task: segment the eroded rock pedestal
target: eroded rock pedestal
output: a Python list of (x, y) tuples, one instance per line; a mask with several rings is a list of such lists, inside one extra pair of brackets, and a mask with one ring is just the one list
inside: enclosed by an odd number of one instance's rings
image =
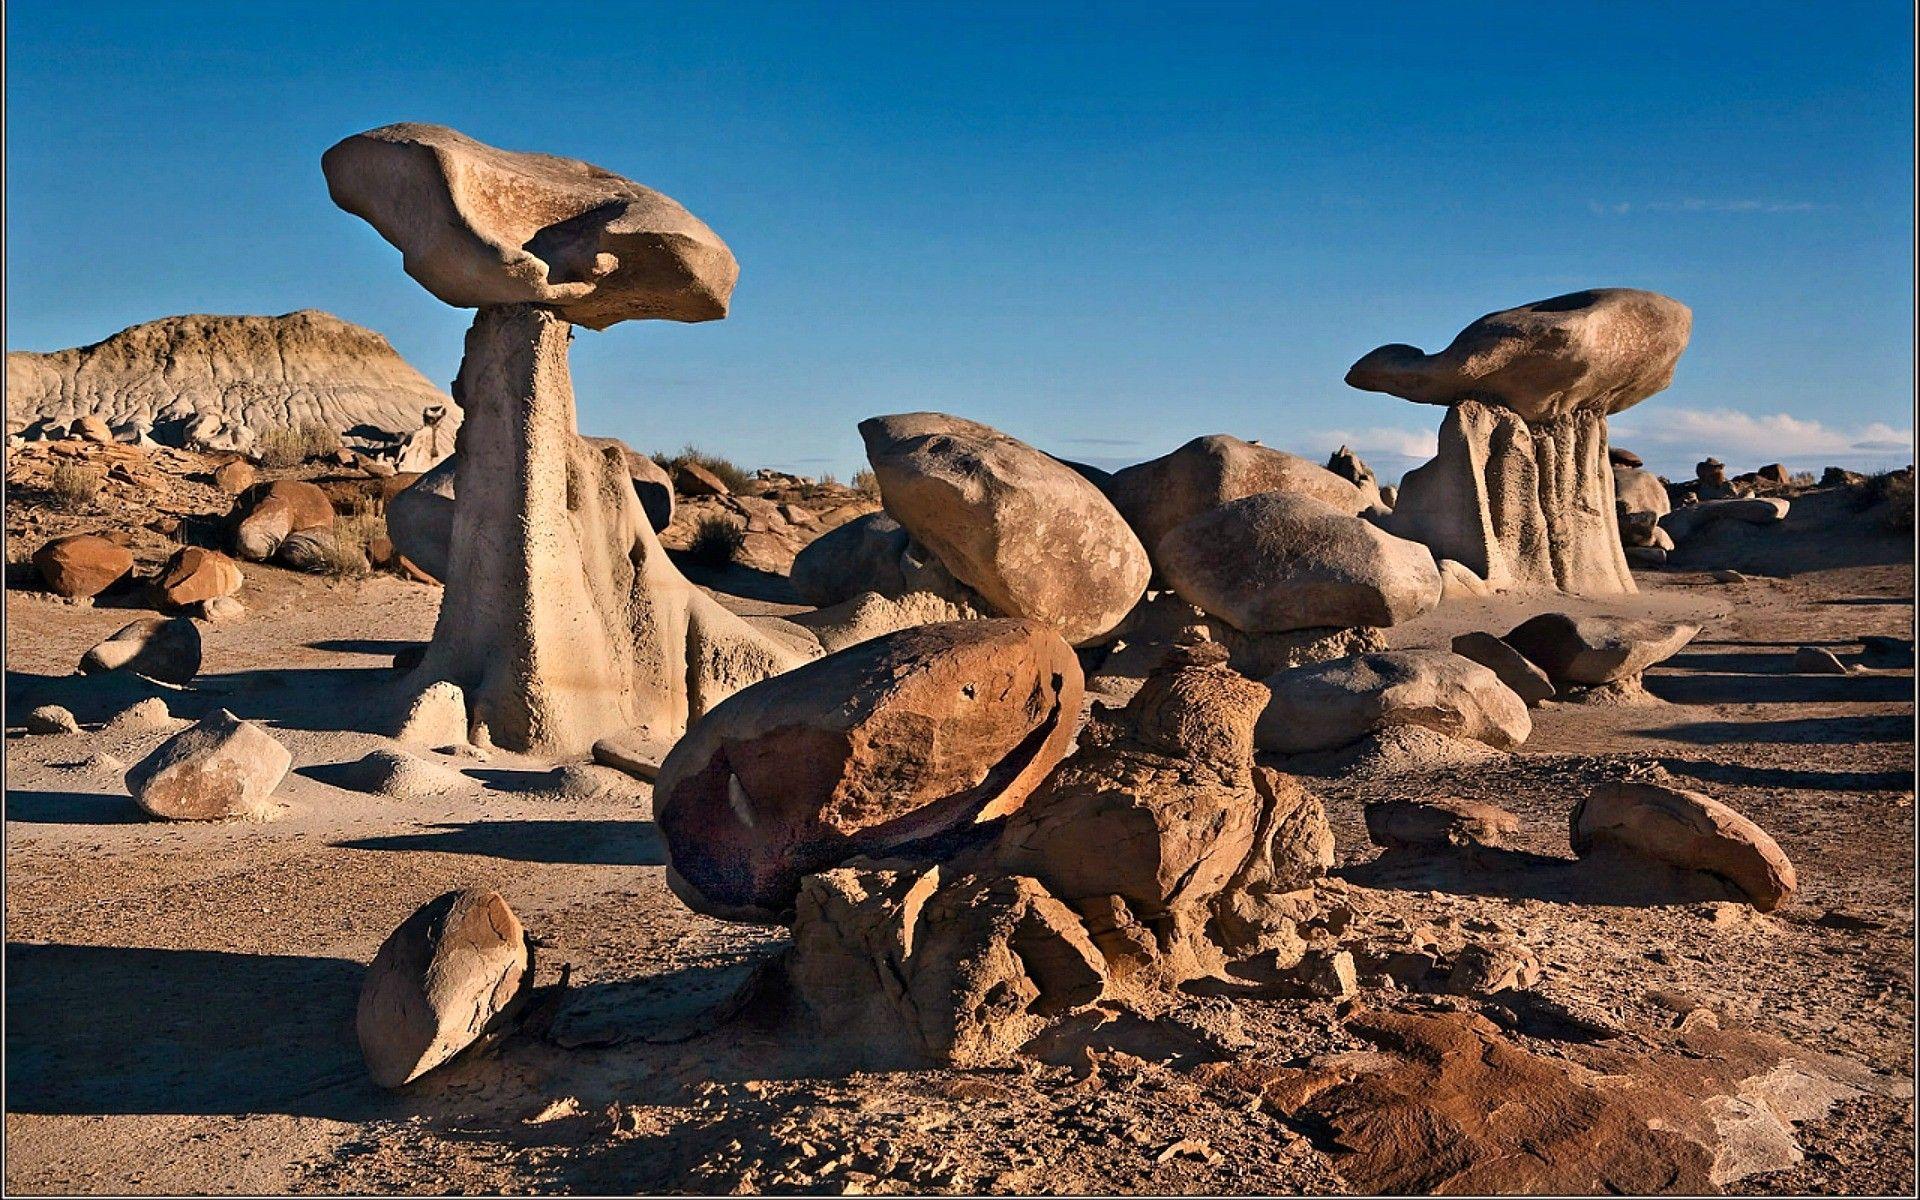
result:
[(1430, 547), (1436, 558), (1455, 559), (1495, 586), (1594, 595), (1636, 592), (1619, 539), (1605, 419), (1666, 388), (1690, 334), (1691, 311), (1671, 298), (1635, 289), (1593, 289), (1487, 315), (1466, 328), (1445, 350), (1431, 356), (1405, 344), (1380, 347), (1357, 362), (1346, 377), (1351, 386), (1449, 407), (1435, 459), (1405, 476), (1386, 528)]
[(432, 643), (406, 682), (401, 734), (434, 742), (450, 733), (413, 702), (435, 684), (452, 683), (465, 700), (468, 738), (518, 751), (575, 752), (614, 731), (634, 729), (663, 742), (741, 686), (798, 665), (805, 656), (766, 638), (689, 583), (667, 559), (635, 494), (620, 451), (594, 446), (578, 435), (567, 357), (571, 325), (544, 307), (522, 304), (483, 308), (469, 333), (459, 384), (466, 401), (445, 593)]

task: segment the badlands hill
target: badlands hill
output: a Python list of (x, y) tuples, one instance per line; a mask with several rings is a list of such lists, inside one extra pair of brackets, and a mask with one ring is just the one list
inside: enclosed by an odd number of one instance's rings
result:
[(112, 426), (142, 425), (160, 442), (178, 444), (177, 434), (198, 418), (213, 414), (223, 425), (262, 430), (319, 421), (344, 434), (363, 427), (392, 434), (419, 429), (424, 408), (452, 404), (450, 397), (404, 360), (380, 334), (321, 311), (303, 310), (280, 316), (178, 315), (133, 326), (95, 344), (46, 353), (10, 352), (7, 356), (7, 421), (9, 433), (95, 414)]

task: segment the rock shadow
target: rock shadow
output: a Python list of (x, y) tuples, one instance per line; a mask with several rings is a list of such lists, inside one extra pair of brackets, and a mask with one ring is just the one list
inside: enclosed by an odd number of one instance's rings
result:
[(701, 587), (741, 598), (779, 604), (799, 605), (804, 603), (794, 590), (787, 576), (738, 564), (717, 568), (695, 562), (678, 552), (669, 552), (669, 558), (690, 581)]
[(1662, 758), (1662, 765), (1671, 773), (1710, 783), (1823, 791), (1897, 791), (1912, 787), (1912, 771), (1868, 771), (1814, 770), (1729, 764), (1703, 760), (1681, 760)]
[(1646, 860), (1623, 861), (1606, 855), (1572, 860), (1516, 849), (1474, 848), (1431, 852), (1390, 849), (1371, 861), (1336, 869), (1331, 874), (1368, 888), (1414, 892), (1430, 891), (1578, 905), (1637, 907), (1683, 904), (1732, 898), (1728, 885), (1701, 873), (1675, 870)]
[(431, 826), (431, 832), (359, 838), (331, 843), (347, 849), (466, 854), (525, 862), (578, 865), (621, 866), (663, 866), (667, 862), (658, 830), (651, 820), (490, 820), (467, 823), (442, 823)]
[(1914, 679), (1899, 675), (1774, 675), (1704, 673), (1687, 675), (1648, 673), (1643, 680), (1646, 690), (1659, 698), (1673, 703), (1703, 705), (1726, 704), (1870, 703), (1909, 700), (1914, 696)]
[(390, 657), (404, 649), (425, 646), (423, 642), (407, 639), (348, 638), (327, 639), (306, 643), (307, 648), (347, 653), (383, 656)]
[(107, 825), (143, 823), (149, 819), (125, 793), (56, 792), (8, 790), (5, 794), (4, 807), (6, 821), (36, 824)]
[(397, 1108), (368, 1080), (356, 1043), (352, 1020), (363, 967), (347, 959), (208, 951), (7, 942), (7, 1009), (5, 1073), (9, 1112), (73, 1115), (145, 1114), (232, 1115), (271, 1113), (355, 1121)]
[(1874, 742), (1909, 742), (1914, 735), (1911, 716), (1897, 715), (1816, 717), (1770, 721), (1701, 721), (1634, 731), (1633, 737), (1711, 745), (1738, 743), (1847, 744)]

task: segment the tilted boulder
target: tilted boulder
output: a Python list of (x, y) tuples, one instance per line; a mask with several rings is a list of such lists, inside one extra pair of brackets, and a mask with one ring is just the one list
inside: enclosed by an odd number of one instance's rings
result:
[(173, 737), (129, 770), (124, 779), (129, 792), (143, 810), (154, 816), (170, 820), (262, 819), (273, 814), (269, 799), (290, 768), (292, 754), (261, 726), (220, 709)]
[(837, 605), (869, 591), (888, 597), (898, 597), (907, 590), (900, 561), (910, 538), (899, 522), (882, 511), (854, 518), (808, 543), (795, 557), (788, 579), (803, 602), (821, 608)]
[(1053, 626), (1073, 645), (1093, 641), (1117, 626), (1143, 594), (1151, 571), (1144, 548), (1113, 505), (1087, 480), (1062, 463), (988, 426), (936, 413), (913, 413), (867, 419), (859, 426), (889, 514), (954, 575), (1005, 616), (1030, 618)]
[(1269, 492), (1232, 501), (1203, 513), (1167, 533), (1158, 543), (1159, 569), (1179, 596), (1244, 632), (1282, 632), (1313, 627), (1390, 626), (1421, 615), (1441, 603), (1441, 579), (1432, 555), (1424, 545), (1385, 533), (1370, 522), (1339, 512), (1309, 497)]
[(386, 508), (386, 525), (388, 536), (397, 552), (436, 580), (444, 580), (448, 573), (448, 559), (453, 533), (455, 483), (458, 470), (458, 455), (453, 455), (423, 474), (391, 498)]
[(334, 510), (327, 494), (314, 484), (297, 480), (280, 480), (253, 486), (240, 495), (230, 515), (234, 553), (252, 561), (265, 561), (275, 555), (282, 541), (295, 532), (317, 529), (332, 529), (334, 522)]
[(1632, 780), (1605, 784), (1596, 788), (1576, 806), (1569, 820), (1572, 849), (1584, 857), (1606, 849), (1723, 879), (1760, 912), (1773, 911), (1797, 888), (1796, 869), (1772, 837), (1753, 822), (1726, 805), (1703, 794), (1672, 787), (1656, 781)]
[(374, 1083), (384, 1088), (399, 1088), (442, 1064), (510, 1019), (532, 976), (532, 957), (520, 922), (497, 892), (478, 890), (448, 892), (417, 909), (385, 940), (368, 968), (359, 993), (355, 1023), (362, 1054)]
[(708, 227), (667, 196), (580, 160), (499, 150), (443, 126), (406, 123), (381, 127), (343, 140), (325, 153), (321, 163), (334, 203), (366, 220), (402, 252), (406, 272), (440, 300), (460, 308), (538, 303), (566, 320), (598, 330), (627, 319), (711, 320), (724, 317), (739, 267), (727, 247)]
[(685, 902), (699, 911), (739, 919), (775, 919), (790, 909), (801, 878), (857, 856), (882, 854), (928, 839), (964, 835), (972, 826), (1016, 810), (1071, 744), (1082, 695), (1081, 669), (1069, 647), (1051, 629), (1033, 621), (996, 619), (922, 626), (871, 639), (736, 693), (692, 726), (669, 752), (655, 784), (655, 817), (668, 851), (670, 884)]
[(1672, 656), (1699, 632), (1699, 625), (1640, 619), (1597, 616), (1576, 617), (1566, 613), (1543, 613), (1517, 626), (1503, 639), (1546, 673), (1556, 685), (1594, 687), (1629, 678)]
[(162, 604), (172, 608), (184, 608), (208, 600), (237, 593), (245, 580), (237, 564), (216, 551), (190, 546), (177, 551), (163, 566), (152, 582)]
[(1289, 754), (1328, 750), (1348, 745), (1382, 728), (1413, 724), (1508, 751), (1519, 746), (1532, 732), (1526, 704), (1490, 670), (1457, 654), (1439, 650), (1406, 650), (1376, 653), (1300, 667), (1271, 676), (1266, 682), (1273, 695), (1255, 730), (1259, 748)]
[(1315, 499), (1346, 515), (1355, 515), (1369, 508), (1369, 497), (1356, 483), (1302, 457), (1225, 435), (1212, 435), (1194, 439), (1168, 454), (1115, 472), (1105, 491), (1139, 537), (1157, 567), (1160, 541), (1173, 528), (1229, 502), (1260, 493), (1279, 492)]
[(1491, 670), (1531, 708), (1552, 697), (1556, 689), (1550, 676), (1507, 641), (1489, 633), (1476, 631), (1456, 636), (1451, 641), (1451, 651)]
[(54, 594), (71, 598), (92, 597), (127, 578), (134, 569), (133, 554), (125, 547), (95, 534), (76, 534), (50, 540), (35, 551), (32, 560), (43, 582)]
[(1351, 386), (1449, 407), (1435, 460), (1406, 474), (1387, 529), (1430, 546), (1437, 558), (1453, 558), (1496, 586), (1561, 590), (1582, 594), (1631, 594), (1636, 588), (1613, 526), (1615, 484), (1607, 446), (1605, 419), (1666, 388), (1690, 335), (1691, 311), (1671, 298), (1633, 289), (1593, 289), (1487, 315), (1466, 328), (1446, 350), (1432, 356), (1406, 345), (1383, 346), (1358, 360), (1346, 377)]
[(1076, 915), (1031, 878), (1012, 876), (943, 878), (943, 869), (900, 862), (862, 862), (807, 877), (799, 888), (788, 974), (795, 993), (816, 1024), (829, 1034), (873, 1048), (911, 1051), (939, 1065), (973, 1068), (1007, 1065), (1025, 1042), (1055, 1018), (1098, 1000), (1106, 989), (1106, 966)]
[(132, 622), (88, 650), (77, 667), (81, 674), (95, 674), (121, 670), (170, 683), (187, 684), (198, 673), (202, 659), (202, 638), (192, 619), (155, 617)]

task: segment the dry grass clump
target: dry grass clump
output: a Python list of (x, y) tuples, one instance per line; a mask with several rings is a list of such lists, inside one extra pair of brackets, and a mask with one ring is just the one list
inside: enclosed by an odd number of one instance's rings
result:
[(880, 496), (880, 488), (877, 477), (874, 471), (868, 468), (862, 468), (854, 473), (852, 477), (852, 487), (862, 493), (876, 497)]
[(1800, 487), (1811, 487), (1816, 485), (1816, 476), (1810, 471), (1792, 473), (1788, 478), (1788, 483), (1793, 486)]
[(705, 452), (690, 443), (677, 454), (668, 455), (663, 452), (657, 452), (650, 456), (654, 462), (671, 473), (676, 467), (690, 462), (704, 468), (725, 483), (730, 491), (737, 493), (749, 491), (754, 482), (749, 473), (727, 458)]
[(1888, 528), (1896, 531), (1911, 532), (1914, 528), (1914, 476), (1911, 468), (1874, 474), (1867, 482), (1867, 489), (1873, 505), (1878, 508), (1881, 521)]
[(339, 434), (328, 425), (313, 420), (294, 426), (269, 429), (258, 437), (255, 448), (262, 464), (268, 468), (281, 469), (297, 466), (313, 458), (329, 456), (343, 448)]
[(103, 475), (74, 462), (62, 462), (54, 467), (47, 490), (48, 501), (56, 509), (67, 512), (81, 512), (90, 506), (103, 485)]
[(335, 520), (331, 539), (323, 541), (317, 573), (333, 578), (360, 578), (370, 573), (369, 548), (374, 541), (386, 535), (384, 517), (363, 510)]
[(690, 560), (701, 565), (714, 568), (722, 568), (733, 563), (745, 543), (746, 531), (743, 525), (727, 517), (714, 515), (702, 518), (697, 525), (687, 551)]

